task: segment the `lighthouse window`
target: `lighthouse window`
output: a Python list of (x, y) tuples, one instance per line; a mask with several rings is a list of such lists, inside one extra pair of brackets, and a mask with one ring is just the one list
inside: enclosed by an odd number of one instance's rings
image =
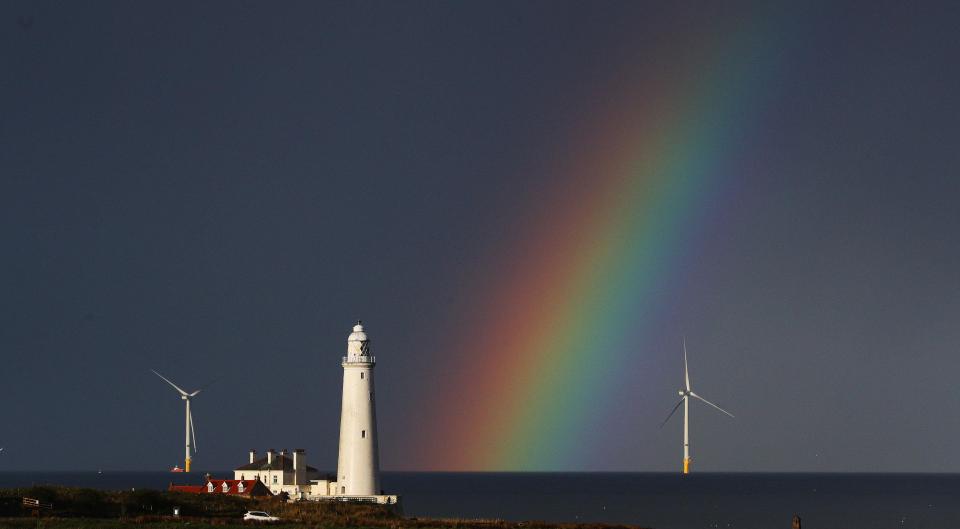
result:
[(366, 434), (365, 430), (362, 430), (362, 438), (365, 438), (365, 432)]
[(364, 379), (364, 374), (362, 371), (360, 374), (360, 378), (363, 379)]

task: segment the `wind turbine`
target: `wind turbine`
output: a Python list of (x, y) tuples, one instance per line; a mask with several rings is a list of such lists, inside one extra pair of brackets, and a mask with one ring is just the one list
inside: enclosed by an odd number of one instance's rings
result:
[(191, 393), (186, 392), (164, 376), (151, 369), (151, 371), (170, 385), (181, 395), (181, 399), (185, 401), (186, 405), (185, 434), (185, 465), (184, 472), (190, 472), (191, 466), (191, 437), (193, 442), (193, 450), (196, 454), (196, 445), (195, 434), (190, 406), (190, 399), (200, 393), (203, 389), (199, 389)]
[(712, 407), (733, 418), (733, 414), (730, 413), (693, 392), (691, 388), (688, 366), (685, 342), (685, 337), (683, 343), (685, 384), (685, 389), (679, 390), (680, 400), (673, 409), (661, 425), (661, 429), (682, 404), (684, 408), (684, 445), (683, 474), (688, 474), (690, 470), (690, 464), (691, 460), (689, 452), (689, 401), (690, 397), (696, 398)]

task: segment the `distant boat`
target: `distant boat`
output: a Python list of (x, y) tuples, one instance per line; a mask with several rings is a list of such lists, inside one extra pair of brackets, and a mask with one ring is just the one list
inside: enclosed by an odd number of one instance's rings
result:
[(169, 472), (180, 473), (185, 471), (182, 469), (177, 465), (175, 465)]

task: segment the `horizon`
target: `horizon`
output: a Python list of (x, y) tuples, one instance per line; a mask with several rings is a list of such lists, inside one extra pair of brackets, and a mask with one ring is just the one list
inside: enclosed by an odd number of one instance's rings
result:
[[(530, 475), (545, 474), (623, 474), (627, 475), (640, 474), (665, 475), (677, 475), (683, 478), (683, 474), (677, 471), (660, 470), (654, 471), (624, 471), (618, 470), (596, 471), (588, 470), (566, 471), (547, 470), (495, 471), (486, 470), (474, 471), (435, 471), (413, 470), (381, 470), (380, 474), (526, 474)], [(870, 471), (774, 471), (702, 471), (692, 472), (685, 476), (702, 475), (731, 475), (735, 474), (756, 475), (837, 475), (851, 475), (930, 476), (960, 476), (960, 472), (912, 472), (908, 471), (898, 472)], [(207, 469), (191, 471), (190, 473), (173, 473), (168, 470), (134, 470), (128, 469), (112, 470), (92, 469), (80, 470), (0, 470), (0, 473), (17, 474), (47, 474), (90, 473), (95, 474), (118, 473), (158, 474), (169, 475), (173, 477), (192, 477), (209, 473), (216, 479), (225, 479), (214, 477), (213, 472), (233, 473), (233, 468), (213, 470)], [(321, 473), (328, 472), (323, 469), (318, 469)]]

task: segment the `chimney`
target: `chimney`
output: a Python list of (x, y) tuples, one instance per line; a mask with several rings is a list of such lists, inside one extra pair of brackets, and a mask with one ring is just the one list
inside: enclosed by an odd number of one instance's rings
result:
[(272, 465), (273, 463), (275, 452), (273, 448), (267, 450), (267, 463), (268, 465)]
[(253, 464), (256, 458), (256, 450), (252, 448), (249, 452), (249, 463)]
[(304, 449), (293, 449), (293, 464), (295, 475), (294, 480), (294, 484), (299, 485), (307, 485), (306, 474), (305, 452)]

